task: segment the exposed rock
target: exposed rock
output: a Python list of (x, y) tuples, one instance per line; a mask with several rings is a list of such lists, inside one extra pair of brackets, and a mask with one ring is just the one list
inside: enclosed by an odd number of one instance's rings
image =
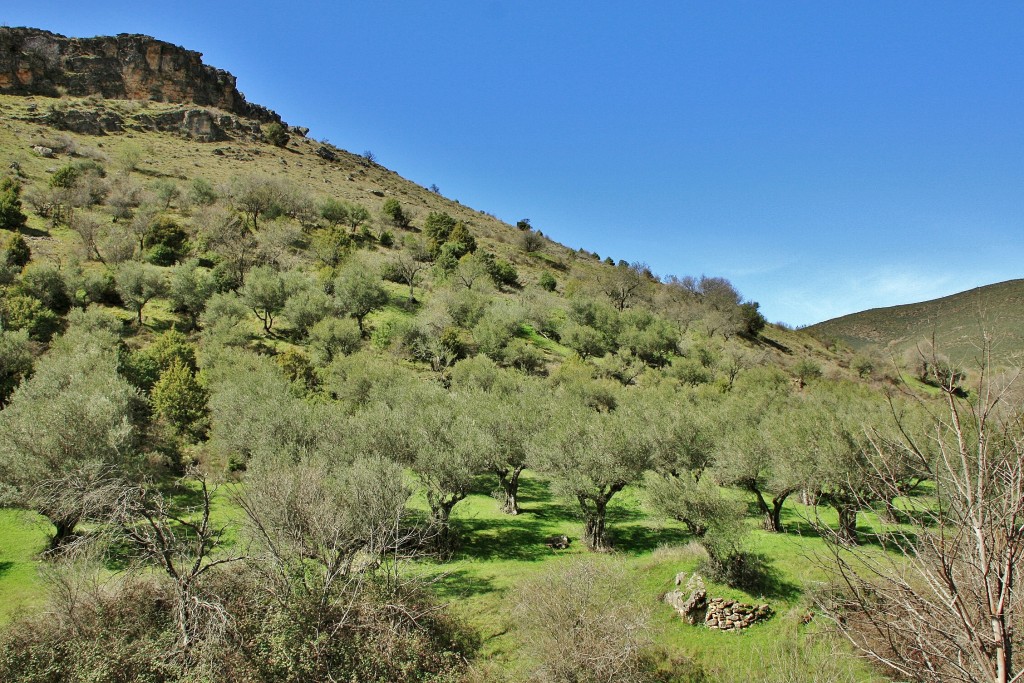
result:
[(564, 535), (556, 535), (548, 538), (545, 543), (546, 546), (553, 549), (567, 549), (570, 545), (570, 539)]
[(306, 137), (309, 131), (309, 127), (299, 126), (291, 126), (289, 129), (290, 132), (297, 135), (301, 137)]
[[(708, 603), (706, 589), (702, 580), (697, 574), (687, 581), (686, 590), (690, 595), (683, 600), (684, 591), (678, 590), (672, 591), (666, 594), (664, 600), (675, 609), (683, 620), (692, 625), (705, 622)], [(682, 573), (676, 576), (677, 586), (681, 581)]]
[(334, 151), (329, 148), (325, 146), (321, 145), (316, 149), (315, 153), (322, 158), (328, 161), (336, 161), (337, 157)]
[(58, 129), (88, 135), (104, 135), (108, 133), (121, 131), (123, 127), (123, 119), (113, 112), (102, 110), (58, 109), (52, 109), (44, 118), (46, 124)]
[(37, 145), (32, 147), (32, 149), (35, 153), (44, 158), (54, 158), (54, 153), (52, 148)]
[(265, 123), (281, 121), (280, 116), (267, 108), (249, 103), (237, 89), (235, 77), (228, 72), (203, 64), (200, 53), (143, 35), (121, 34), (112, 37), (70, 38), (38, 29), (0, 27), (0, 94), (57, 96), (64, 94), (81, 97), (95, 95), (110, 99), (145, 100), (192, 104), (220, 109)]

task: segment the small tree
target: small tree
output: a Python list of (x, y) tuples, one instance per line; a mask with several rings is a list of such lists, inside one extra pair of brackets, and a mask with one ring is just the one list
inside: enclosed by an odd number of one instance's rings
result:
[(168, 296), (175, 310), (186, 315), (191, 327), (196, 327), (199, 317), (205, 309), (206, 303), (216, 290), (216, 284), (210, 272), (200, 266), (198, 259), (191, 259), (173, 269), (169, 283)]
[(116, 284), (117, 290), (125, 304), (136, 312), (138, 325), (143, 325), (143, 307), (153, 299), (163, 296), (167, 290), (167, 282), (162, 271), (158, 268), (147, 264), (130, 261), (119, 266), (116, 276)]
[(409, 224), (409, 218), (405, 213), (399, 201), (394, 198), (388, 198), (383, 204), (381, 212), (386, 222), (398, 228), (407, 228)]
[(205, 389), (197, 380), (192, 369), (176, 359), (161, 375), (153, 387), (151, 395), (154, 412), (165, 420), (180, 434), (196, 436), (202, 432), (206, 414), (207, 393)]
[(385, 305), (389, 299), (388, 293), (382, 284), (378, 273), (364, 261), (354, 259), (345, 265), (334, 282), (334, 290), (339, 306), (356, 320), (361, 332), (365, 333), (364, 320), (369, 313)]
[(21, 187), (16, 181), (10, 178), (4, 178), (0, 183), (0, 229), (16, 231), (20, 230), (26, 225), (27, 217), (23, 212), (20, 196)]
[(263, 127), (263, 134), (267, 142), (277, 147), (283, 148), (287, 146), (290, 137), (286, 128), (281, 123), (273, 122)]
[(35, 374), (15, 391), (7, 407), (0, 411), (0, 480), (13, 491), (13, 499), (20, 505), (38, 512), (50, 520), (56, 529), (51, 546), (59, 548), (71, 538), (81, 520), (99, 514), (109, 503), (119, 474), (134, 463), (137, 432), (133, 423), (138, 407), (138, 393), (118, 374), (117, 339), (107, 331), (72, 328), (36, 365)]
[(274, 318), (283, 308), (287, 300), (287, 292), (284, 280), (278, 272), (269, 266), (258, 266), (248, 272), (241, 290), (241, 295), (245, 302), (253, 311), (262, 323), (265, 332), (269, 334), (274, 322)]
[(589, 549), (599, 551), (610, 550), (611, 544), (606, 530), (607, 506), (611, 499), (628, 485), (637, 480), (650, 465), (652, 448), (644, 428), (645, 417), (635, 411), (635, 402), (608, 412), (600, 412), (571, 401), (564, 401), (553, 413), (551, 427), (543, 438), (537, 440), (533, 457), (540, 467), (554, 478), (556, 486), (566, 495), (577, 500), (584, 519), (584, 541)]

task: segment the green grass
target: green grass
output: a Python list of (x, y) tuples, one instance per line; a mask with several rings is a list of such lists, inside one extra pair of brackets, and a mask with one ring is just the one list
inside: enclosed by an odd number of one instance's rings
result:
[(23, 610), (29, 611), (42, 605), (45, 599), (45, 593), (39, 577), (39, 569), (42, 564), (41, 554), (46, 550), (51, 529), (44, 519), (30, 512), (11, 509), (0, 509), (0, 625), (7, 623), (14, 615)]
[[(757, 529), (758, 515), (749, 517), (749, 548), (770, 558), (774, 574), (765, 591), (754, 594), (708, 582), (709, 594), (756, 603), (769, 602), (776, 616), (741, 633), (725, 633), (685, 624), (660, 598), (671, 589), (677, 572), (694, 572), (703, 553), (682, 525), (656, 517), (645, 506), (640, 489), (629, 487), (611, 500), (608, 513), (609, 530), (618, 556), (624, 560), (631, 582), (646, 596), (653, 613), (654, 644), (696, 660), (709, 671), (717, 671), (723, 661), (756, 668), (763, 654), (775, 651), (779, 644), (817, 632), (819, 625), (801, 626), (800, 619), (810, 611), (806, 590), (825, 579), (825, 572), (813, 558), (823, 555), (824, 546), (812, 522), (817, 511), (825, 524), (836, 522), (831, 509), (813, 510), (790, 501), (783, 512), (784, 534), (771, 534)], [(489, 493), (497, 484), (491, 476), (478, 477), (473, 493), (454, 507), (451, 521), (460, 543), (450, 561), (422, 560), (407, 566), (404, 573), (426, 579), (437, 596), (482, 637), (480, 656), (511, 672), (523, 665), (511, 609), (517, 588), (525, 580), (572, 558), (588, 554), (581, 540), (582, 526), (576, 505), (558, 496), (547, 480), (529, 471), (523, 473), (520, 495), (522, 514), (513, 517), (500, 512), (498, 500)], [(17, 611), (37, 609), (45, 599), (45, 588), (39, 576), (40, 554), (47, 545), (49, 527), (37, 515), (9, 509), (0, 511), (0, 623), (7, 623)], [(212, 524), (227, 527), (226, 546), (234, 545), (243, 515), (230, 496), (240, 484), (224, 484), (213, 493)], [(197, 483), (191, 482), (182, 487), (166, 486), (165, 494), (176, 509), (195, 509), (201, 502)], [(572, 541), (570, 548), (561, 552), (545, 546), (546, 538), (565, 533)], [(424, 515), (428, 507), (421, 491), (411, 500), (412, 513)], [(861, 514), (859, 529), (868, 530), (880, 523), (872, 514)], [(867, 670), (859, 670), (863, 680), (871, 680)]]

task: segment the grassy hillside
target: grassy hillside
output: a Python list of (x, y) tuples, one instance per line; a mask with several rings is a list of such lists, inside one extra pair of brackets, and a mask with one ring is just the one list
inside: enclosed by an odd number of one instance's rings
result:
[(1011, 280), (924, 302), (869, 310), (826, 321), (807, 327), (806, 331), (824, 340), (837, 339), (855, 349), (872, 349), (900, 358), (904, 352), (918, 344), (934, 339), (937, 348), (953, 360), (969, 367), (976, 367), (982, 338), (991, 339), (993, 357), (1000, 363), (1019, 364), (1024, 358), (1024, 280)]
[[(401, 571), (420, 580), (477, 640), (474, 680), (524, 680), (531, 664), (511, 607), (529, 582), (582, 557), (603, 557), (586, 551), (581, 497), (568, 491), (587, 477), (557, 476), (562, 452), (550, 445), (580, 425), (628, 450), (640, 442), (681, 462), (658, 465), (648, 453), (610, 467), (607, 515), (610, 539), (642, 611), (650, 610), (652, 643), (691, 675), (663, 680), (751, 680), (768, 664), (802, 680), (873, 680), (873, 673), (827, 637), (809, 612), (823, 569), (807, 559), (825, 550), (815, 522), (836, 526), (838, 517), (826, 502), (811, 508), (790, 497), (780, 516), (786, 533), (765, 532), (750, 486), (791, 496), (789, 455), (806, 447), (799, 430), (831, 429), (809, 397), (814, 382), (874, 397), (879, 378), (853, 364), (853, 354), (802, 332), (759, 323), (755, 308), (722, 279), (660, 281), (643, 268), (571, 249), (413, 184), (371, 160), (293, 133), (285, 146), (271, 145), (253, 122), (220, 120), (230, 139), (199, 143), (173, 124), (193, 108), (149, 102), (0, 97), (0, 154), (20, 190), (28, 225), (16, 231), (0, 230), (0, 246), (22, 236), (32, 251), (29, 264), (8, 266), (0, 283), (0, 313), (16, 324), (0, 340), (31, 355), (34, 367), (13, 376), (25, 385), (56, 376), (49, 364), (76, 361), (60, 334), (109, 341), (107, 386), (137, 398), (143, 407), (116, 424), (134, 429), (131, 475), (159, 482), (177, 512), (188, 498), (173, 483), (191, 463), (240, 492), (269, 475), (272, 486), (306, 464), (330, 470), (315, 485), (339, 485), (366, 453), (380, 454), (414, 493), (401, 511), (421, 523), (436, 523), (436, 499), (452, 495), (453, 552), (419, 556)], [(711, 595), (770, 605), (777, 616), (740, 634), (684, 625), (660, 599), (680, 571), (693, 572), (706, 555), (699, 535), (649, 501), (643, 478), (658, 467), (666, 479), (719, 481), (702, 494), (736, 518), (736, 545), (768, 562), (763, 583), (743, 589), (709, 581)], [(46, 605), (47, 585), (37, 572), (55, 528), (43, 517), (13, 507), (0, 510), (0, 623)], [(495, 498), (494, 466), (479, 459), (511, 442), (528, 445), (529, 461), (520, 491), (522, 515), (503, 515)], [(165, 285), (190, 272), (208, 285), (199, 309), (191, 312), (164, 287), (134, 310), (127, 276), (140, 269)], [(227, 530), (215, 551), (229, 554), (240, 542), (243, 513), (222, 488), (212, 514)], [(424, 254), (432, 223), (442, 213), (477, 250), (454, 257), (448, 242)], [(51, 110), (63, 121), (117, 116), (123, 130), (94, 136), (50, 127)], [(483, 433), (490, 417), (507, 411), (541, 427), (498, 434)], [(786, 463), (741, 475), (743, 455), (765, 449)], [(280, 290), (280, 301), (262, 308), (249, 299), (258, 275)], [(378, 291), (356, 330), (353, 282)], [(420, 266), (413, 290), (383, 272), (403, 260)], [(367, 210), (353, 225), (331, 221), (330, 202)], [(252, 216), (247, 190), (274, 192), (274, 207)], [(345, 324), (330, 347), (309, 328), (323, 322)], [(488, 373), (517, 387), (506, 394), (473, 385)], [(316, 555), (304, 555), (295, 582), (315, 576)], [(573, 540), (569, 550), (551, 551), (544, 540), (563, 533)], [(862, 533), (878, 525), (875, 509), (865, 506), (859, 523)], [(503, 279), (480, 267), (508, 264), (516, 276)], [(15, 406), (34, 398), (20, 389), (0, 397)], [(397, 223), (383, 211), (395, 199), (407, 218)], [(0, 430), (26, 416), (4, 407)], [(87, 538), (106, 522), (85, 518), (81, 526)], [(81, 177), (69, 188), (56, 182), (71, 168)], [(168, 386), (189, 399), (168, 406)], [(0, 446), (0, 475), (5, 458), (23, 455)], [(125, 569), (115, 556), (100, 573)], [(30, 326), (37, 318), (53, 322), (49, 331)], [(77, 429), (62, 435), (73, 453)], [(273, 325), (258, 319), (273, 307)], [(266, 642), (288, 645), (268, 630)]]

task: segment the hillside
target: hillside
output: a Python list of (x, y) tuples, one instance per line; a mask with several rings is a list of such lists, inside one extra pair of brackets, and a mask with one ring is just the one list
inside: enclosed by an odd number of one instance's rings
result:
[(1018, 364), (1024, 357), (1024, 280), (1011, 280), (924, 302), (868, 310), (819, 323), (805, 328), (807, 332), (823, 340), (837, 339), (856, 350), (872, 350), (900, 359), (905, 352), (923, 342), (929, 342), (934, 338), (937, 350), (969, 368), (977, 367), (980, 340), (987, 336), (991, 341), (993, 358), (1000, 363)]
[[(555, 244), (527, 221), (512, 225), (406, 180), (366, 155), (351, 154), (244, 100), (230, 74), (201, 64), (198, 54), (141, 35), (75, 40), (28, 29), (4, 29), (0, 42), (0, 426), (0, 678), (39, 673), (63, 680), (358, 680), (476, 682), (627, 680), (631, 681), (878, 680), (873, 671), (827, 634), (812, 599), (828, 570), (806, 558), (826, 554), (826, 539), (873, 534), (916, 495), (921, 473), (902, 469), (899, 494), (879, 499), (855, 487), (871, 475), (865, 424), (888, 425), (887, 376), (805, 332), (772, 325), (726, 279), (714, 277), (655, 277), (645, 266)], [(709, 596), (734, 611), (686, 622), (662, 599), (680, 573), (703, 575)], [(126, 87), (100, 90), (90, 64)], [(563, 654), (552, 654), (536, 635), (555, 639)], [(562, 667), (546, 679), (537, 667)]]

